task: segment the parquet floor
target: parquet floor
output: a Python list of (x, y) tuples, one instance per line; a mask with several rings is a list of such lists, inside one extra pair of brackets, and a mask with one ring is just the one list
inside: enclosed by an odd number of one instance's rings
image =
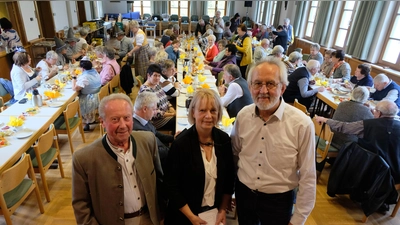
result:
[[(65, 172), (65, 178), (61, 178), (58, 170), (50, 170), (47, 174), (48, 183), (51, 197), (51, 202), (46, 202), (39, 174), (37, 176), (42, 199), (45, 209), (45, 214), (40, 214), (34, 194), (31, 194), (28, 198), (17, 210), (12, 217), (13, 224), (20, 225), (65, 225), (76, 224), (73, 213), (71, 203), (71, 156), (67, 135), (60, 135), (60, 142), (61, 154)], [(361, 208), (358, 204), (353, 202), (346, 196), (340, 196), (336, 198), (329, 197), (326, 193), (326, 185), (328, 180), (329, 166), (323, 172), (319, 181), (317, 189), (317, 199), (315, 207), (305, 225), (349, 225), (362, 224), (361, 220), (363, 216)], [(377, 213), (370, 216), (367, 225), (400, 225), (400, 211), (395, 218), (391, 218), (389, 213), (385, 215)], [(83, 144), (78, 132), (75, 133), (73, 138), (74, 146), (77, 151), (82, 147), (90, 143), (99, 137), (99, 130), (97, 125), (93, 132), (85, 133), (87, 142)], [(0, 215), (0, 225), (5, 225), (4, 217)], [(228, 225), (236, 225), (237, 221), (228, 220)], [(392, 204), (389, 212), (394, 208)]]

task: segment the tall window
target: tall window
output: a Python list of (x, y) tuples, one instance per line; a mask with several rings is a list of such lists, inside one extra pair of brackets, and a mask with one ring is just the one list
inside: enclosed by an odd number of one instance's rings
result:
[(271, 19), (270, 17), (269, 24), (273, 24), (276, 11), (276, 9), (277, 1), (273, 1), (272, 10)]
[(190, 5), (189, 1), (169, 1), (170, 7), (169, 6), (170, 12), (170, 14), (175, 14), (181, 17), (182, 16), (187, 16), (189, 15), (189, 11)]
[(312, 1), (311, 4), (309, 12), (309, 16), (308, 17), (306, 31), (305, 36), (311, 38), (311, 37), (313, 33), (315, 22), (316, 17), (318, 8), (319, 6), (319, 1)]
[(397, 10), (393, 17), (391, 28), (386, 38), (385, 44), (383, 47), (383, 53), (381, 54), (381, 58), (379, 61), (383, 64), (388, 65), (396, 69), (400, 69), (400, 58), (399, 56), (400, 50), (400, 5), (398, 2), (397, 4)]
[(257, 2), (258, 4), (258, 10), (259, 8), (258, 12), (259, 12), (257, 15), (257, 22), (262, 23), (263, 21), (264, 11), (265, 5), (265, 1), (261, 1)]
[(354, 12), (356, 8), (356, 2), (354, 1), (346, 1), (343, 7), (343, 9), (337, 34), (336, 33), (336, 37), (334, 47), (338, 49), (340, 49), (344, 48), (348, 38), (349, 34), (349, 29), (350, 31), (354, 15)]
[(226, 15), (226, 1), (208, 1), (207, 8), (207, 15), (210, 15), (208, 16), (212, 17), (216, 14), (214, 13), (219, 10), (221, 13), (221, 17)]
[(151, 1), (134, 1), (133, 3), (133, 7), (132, 11), (139, 11), (141, 15), (142, 15), (146, 14), (144, 13), (151, 14)]

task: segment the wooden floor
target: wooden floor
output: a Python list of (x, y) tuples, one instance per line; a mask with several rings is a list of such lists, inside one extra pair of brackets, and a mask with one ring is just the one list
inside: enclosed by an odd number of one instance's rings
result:
[[(73, 213), (71, 203), (71, 156), (67, 135), (61, 135), (60, 145), (62, 158), (65, 172), (65, 178), (61, 178), (58, 170), (50, 170), (47, 174), (48, 183), (50, 191), (51, 199), (50, 203), (46, 202), (41, 181), (39, 174), (37, 176), (42, 199), (45, 209), (45, 214), (40, 214), (34, 194), (31, 194), (28, 198), (17, 210), (12, 217), (13, 224), (20, 225), (31, 225), (35, 224), (46, 225), (53, 225), (76, 224)], [(329, 197), (326, 193), (326, 187), (329, 171), (329, 166), (323, 172), (319, 181), (317, 189), (317, 198), (314, 209), (311, 214), (306, 223), (308, 225), (345, 225), (362, 224), (361, 221), (363, 214), (361, 208), (358, 204), (353, 202), (346, 196), (342, 196), (335, 198)], [(396, 225), (400, 225), (400, 211), (395, 218), (391, 218), (389, 213), (385, 215), (377, 213), (370, 216), (368, 222), (364, 224)], [(75, 149), (78, 149), (90, 143), (99, 137), (99, 130), (97, 125), (94, 132), (85, 133), (87, 143), (83, 143), (78, 132), (75, 133), (73, 139)], [(237, 221), (228, 220), (228, 225), (236, 225)], [(5, 221), (3, 216), (0, 216), (0, 225), (4, 225)], [(394, 208), (392, 204), (389, 212)]]

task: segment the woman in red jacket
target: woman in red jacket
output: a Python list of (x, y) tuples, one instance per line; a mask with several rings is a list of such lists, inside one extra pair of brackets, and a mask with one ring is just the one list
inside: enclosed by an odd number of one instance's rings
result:
[(208, 43), (208, 44), (207, 48), (205, 52), (205, 59), (208, 61), (213, 61), (214, 57), (216, 57), (219, 52), (218, 48), (215, 44), (216, 37), (214, 35), (210, 35), (207, 37)]

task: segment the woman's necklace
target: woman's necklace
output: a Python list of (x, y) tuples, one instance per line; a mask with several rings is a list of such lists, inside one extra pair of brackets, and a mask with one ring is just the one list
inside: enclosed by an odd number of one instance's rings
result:
[(214, 145), (214, 142), (206, 142), (204, 143), (199, 141), (200, 145), (209, 146), (210, 146), (210, 147)]

